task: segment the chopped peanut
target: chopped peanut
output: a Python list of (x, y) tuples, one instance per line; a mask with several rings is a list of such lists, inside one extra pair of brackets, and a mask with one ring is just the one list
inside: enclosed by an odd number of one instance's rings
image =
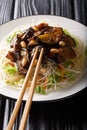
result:
[(50, 53), (58, 53), (59, 51), (60, 50), (54, 48), (50, 50)]
[(23, 41), (20, 42), (21, 47), (26, 48), (26, 43)]

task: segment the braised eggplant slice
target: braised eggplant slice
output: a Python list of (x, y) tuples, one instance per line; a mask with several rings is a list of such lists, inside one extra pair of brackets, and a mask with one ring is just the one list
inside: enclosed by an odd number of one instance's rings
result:
[(38, 38), (41, 42), (48, 44), (51, 44), (49, 45), (57, 43), (60, 41), (63, 34), (64, 33), (62, 28), (58, 27), (54, 27), (51, 31), (53, 30), (53, 32), (45, 33), (43, 35), (39, 35)]

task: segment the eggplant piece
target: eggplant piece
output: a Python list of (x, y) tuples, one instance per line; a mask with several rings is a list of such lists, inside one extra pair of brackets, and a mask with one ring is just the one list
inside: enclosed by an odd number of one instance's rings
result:
[(62, 62), (66, 61), (70, 59), (72, 59), (76, 57), (75, 51), (70, 47), (61, 47), (60, 49), (59, 47), (58, 57), (62, 58)]
[(52, 45), (59, 42), (61, 40), (59, 36), (54, 34), (55, 33), (48, 33), (38, 36), (38, 39), (42, 42), (49, 45)]
[(53, 33), (48, 33), (50, 34), (45, 34), (38, 36), (38, 38), (41, 42), (49, 44), (54, 44), (55, 36)]
[(70, 59), (72, 59), (76, 57), (75, 51), (70, 47), (61, 47), (58, 49), (51, 49), (49, 54), (49, 58), (53, 59), (55, 62), (60, 63), (61, 63)]
[(28, 28), (22, 38), (23, 41), (28, 41), (26, 40), (34, 35), (34, 31), (32, 27), (29, 28), (29, 30)]
[(47, 26), (44, 33), (53, 33), (54, 31), (54, 27), (50, 26)]
[(76, 46), (75, 45), (75, 42), (73, 38), (71, 36), (64, 34), (62, 37), (62, 41), (66, 42), (65, 43), (65, 45), (72, 47)]
[(21, 39), (17, 34), (15, 41), (14, 39), (13, 47), (15, 51), (15, 52), (19, 52), (21, 50), (21, 46), (20, 43)]
[(11, 50), (7, 52), (9, 53), (5, 56), (13, 62), (15, 62), (20, 59), (21, 55), (20, 56), (21, 47), (20, 43), (21, 39), (22, 38), (18, 37), (18, 34), (14, 40), (13, 44), (11, 46)]
[(10, 51), (7, 52), (9, 53), (5, 56), (13, 62), (16, 62), (17, 58), (14, 52)]
[(43, 35), (39, 35), (38, 38), (41, 42), (51, 45), (57, 43), (63, 39), (61, 39), (63, 34), (64, 33), (62, 28), (58, 27), (60, 28), (56, 27), (54, 29), (53, 27), (53, 32), (51, 33), (44, 33)]
[(13, 47), (15, 51), (16, 52), (22, 51), (21, 50), (21, 48), (20, 43), (16, 42)]

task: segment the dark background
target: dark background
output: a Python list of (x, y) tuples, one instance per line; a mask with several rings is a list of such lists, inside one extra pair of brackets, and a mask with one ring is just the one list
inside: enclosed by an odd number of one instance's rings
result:
[[(26, 130), (87, 130), (87, 86), (85, 89), (73, 96), (65, 99), (63, 100), (51, 102), (37, 103), (33, 102), (31, 109), (30, 115), (28, 118)], [(13, 19), (19, 18), (20, 17), (33, 15), (42, 14), (46, 14), (62, 16), (75, 20), (87, 26), (87, 0), (0, 0), (0, 24), (2, 24)], [(9, 99), (1, 95), (0, 96), (0, 130), (6, 130), (6, 126), (9, 119), (11, 113), (14, 107), (15, 101), (16, 100), (10, 99)], [(14, 130), (18, 130), (18, 128), (20, 120), (24, 106), (25, 102), (23, 102), (19, 113), (14, 126), (13, 129)]]

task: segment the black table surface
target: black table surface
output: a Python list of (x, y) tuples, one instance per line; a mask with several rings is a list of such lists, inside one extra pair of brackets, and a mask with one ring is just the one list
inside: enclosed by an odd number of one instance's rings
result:
[[(33, 101), (31, 109), (30, 114), (27, 121), (26, 130), (87, 130), (87, 86), (85, 89), (71, 97), (67, 98), (63, 100), (50, 102), (40, 102), (38, 103)], [(77, 21), (87, 26), (87, 0), (0, 0), (0, 24), (2, 24), (13, 19), (19, 18), (20, 17), (34, 15), (41, 14), (45, 14), (61, 16), (67, 17)], [(2, 95), (0, 95), (0, 130), (6, 130), (6, 127), (11, 114), (14, 107), (16, 101), (12, 99), (7, 98)], [(13, 127), (13, 130), (18, 130), (19, 125), (23, 110), (25, 103), (23, 101), (19, 112), (17, 118)]]

